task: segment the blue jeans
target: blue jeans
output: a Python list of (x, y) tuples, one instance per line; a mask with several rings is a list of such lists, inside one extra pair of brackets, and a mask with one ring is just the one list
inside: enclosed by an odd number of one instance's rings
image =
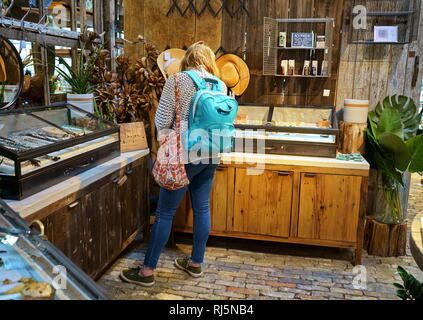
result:
[(169, 238), (171, 230), (173, 218), (187, 190), (189, 190), (194, 215), (193, 236), (193, 244), (191, 256), (191, 260), (195, 263), (203, 263), (206, 245), (210, 230), (210, 210), (209, 201), (213, 183), (215, 171), (218, 164), (186, 164), (185, 167), (190, 184), (178, 190), (172, 191), (161, 188), (160, 191), (155, 220), (150, 236), (149, 245), (144, 260), (144, 266), (148, 268), (155, 269), (161, 253)]

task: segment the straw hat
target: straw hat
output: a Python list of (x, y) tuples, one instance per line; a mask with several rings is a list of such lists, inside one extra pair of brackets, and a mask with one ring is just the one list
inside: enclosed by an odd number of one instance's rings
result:
[(165, 78), (166, 79), (168, 78), (167, 77), (180, 71), (180, 69), (181, 63), (185, 55), (185, 51), (181, 49), (173, 48), (175, 49), (169, 49), (165, 51), (162, 52), (158, 57), (157, 62), (160, 69)]
[(243, 94), (247, 88), (249, 84), (250, 78), (250, 74), (249, 69), (247, 65), (243, 59), (233, 54), (225, 54), (217, 59), (216, 63), (220, 72), (220, 78), (232, 91), (235, 95), (239, 96)]
[(3, 58), (0, 55), (0, 80), (1, 82), (5, 82), (7, 78), (6, 75), (6, 70)]

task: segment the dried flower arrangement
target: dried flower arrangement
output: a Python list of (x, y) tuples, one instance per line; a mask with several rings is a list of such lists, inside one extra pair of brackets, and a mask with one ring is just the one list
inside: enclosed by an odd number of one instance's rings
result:
[(157, 65), (157, 60), (159, 53), (155, 46), (150, 43), (140, 36), (137, 43), (143, 45), (145, 54), (134, 63), (131, 62), (127, 56), (118, 56), (115, 60), (117, 67), (114, 73), (109, 66), (111, 61), (109, 51), (105, 49), (99, 44), (95, 43), (95, 38), (100, 38), (100, 36), (94, 37), (92, 32), (81, 37), (86, 43), (86, 51), (94, 61), (94, 70), (92, 78), (92, 83), (96, 85), (94, 92), (95, 100), (95, 111), (100, 116), (116, 123), (125, 123), (143, 121), (147, 129), (150, 148), (152, 153), (155, 154), (158, 148), (154, 123), (154, 117), (165, 81)]

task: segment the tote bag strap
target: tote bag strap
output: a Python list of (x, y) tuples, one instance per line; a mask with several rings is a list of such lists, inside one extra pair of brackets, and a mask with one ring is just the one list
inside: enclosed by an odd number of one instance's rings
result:
[(181, 162), (183, 160), (182, 153), (181, 131), (181, 123), (180, 125), (181, 120), (181, 116), (180, 95), (179, 75), (175, 74), (174, 78), (175, 80), (175, 117), (176, 127), (177, 141), (178, 157)]

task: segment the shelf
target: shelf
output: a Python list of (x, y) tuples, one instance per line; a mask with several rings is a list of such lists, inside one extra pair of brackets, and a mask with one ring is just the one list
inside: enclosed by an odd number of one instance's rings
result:
[(280, 77), (285, 77), (302, 78), (329, 78), (329, 76), (324, 76), (320, 75), (316, 76), (308, 75), (283, 75), (277, 74), (273, 76)]
[(271, 47), (272, 49), (283, 50), (326, 50), (330, 48), (318, 48), (302, 47)]
[(332, 22), (335, 20), (332, 18), (292, 18), (290, 19), (274, 19), (279, 23), (323, 23)]
[[(372, 45), (376, 44), (393, 45), (404, 45), (418, 40), (419, 26), (421, 8), (422, 0), (362, 0), (360, 4), (369, 10), (361, 13), (367, 17), (367, 24), (361, 28), (354, 28), (354, 20), (358, 18), (359, 13), (352, 10), (349, 12), (348, 25), (349, 30), (348, 34), (348, 43), (355, 44), (367, 44)], [(373, 42), (374, 26), (398, 26), (398, 42)], [(351, 2), (352, 8), (357, 3), (356, 0), (347, 0)]]
[[(295, 56), (296, 64), (296, 70), (301, 72), (298, 63), (299, 59), (302, 62), (306, 60), (318, 60), (321, 67), (322, 61), (326, 61), (328, 70), (332, 70), (333, 31), (334, 25), (334, 19), (330, 18), (311, 18), (289, 19), (277, 19), (265, 17), (263, 28), (263, 75), (268, 75), (277, 77), (296, 78), (329, 78), (330, 75), (321, 76), (301, 75), (282, 75), (277, 73), (280, 72), (280, 60), (281, 56)], [(287, 36), (287, 44), (290, 45), (292, 41), (288, 38), (295, 32), (312, 33), (325, 37), (325, 42), (322, 42), (323, 48), (311, 47), (282, 47), (278, 46), (279, 40), (278, 34), (282, 31), (286, 32)], [(317, 59), (301, 59), (313, 52), (320, 57)], [(322, 23), (323, 25), (316, 27), (315, 23)], [(301, 22), (301, 25), (296, 24)], [(282, 26), (281, 23), (286, 24)]]
[(415, 13), (414, 9), (413, 11), (405, 11), (387, 12), (367, 12), (367, 16), (392, 16), (407, 15), (411, 15)]
[(354, 44), (370, 44), (374, 45), (376, 44), (393, 45), (401, 45), (408, 44), (408, 42), (375, 42), (372, 40), (364, 40), (362, 41), (352, 41), (349, 43)]

